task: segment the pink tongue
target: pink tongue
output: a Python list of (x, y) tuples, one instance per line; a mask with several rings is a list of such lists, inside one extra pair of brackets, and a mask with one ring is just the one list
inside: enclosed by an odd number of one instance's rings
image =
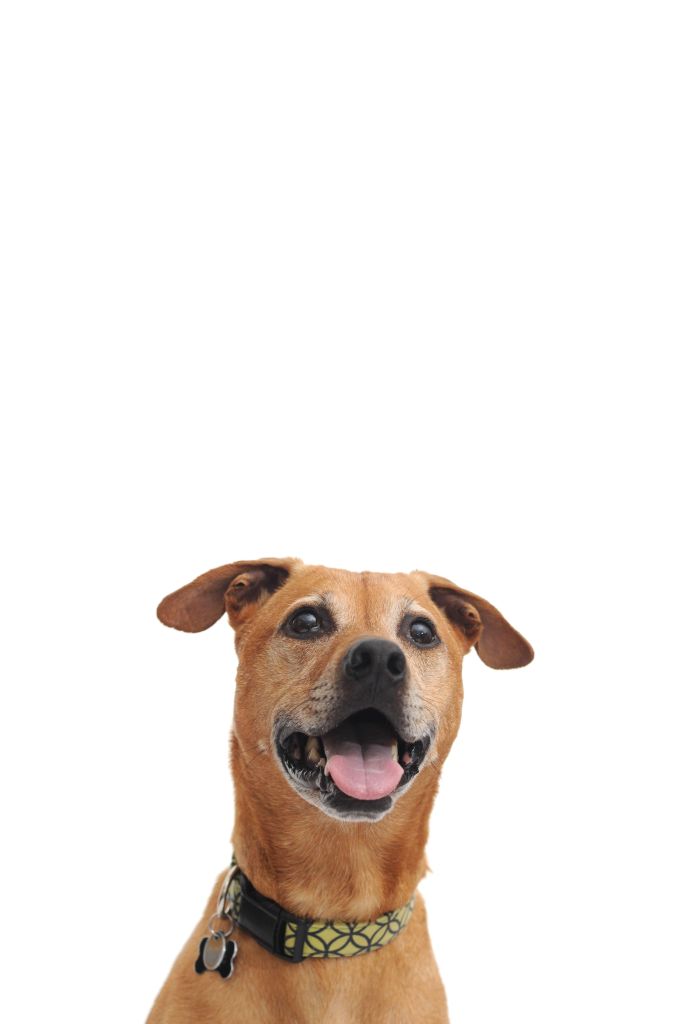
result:
[(383, 723), (368, 721), (348, 721), (322, 738), (327, 760), (327, 770), (340, 790), (349, 796), (364, 800), (375, 800), (391, 794), (398, 784), (403, 774), (403, 769), (397, 760), (392, 760), (392, 745), (396, 739), (394, 731)]

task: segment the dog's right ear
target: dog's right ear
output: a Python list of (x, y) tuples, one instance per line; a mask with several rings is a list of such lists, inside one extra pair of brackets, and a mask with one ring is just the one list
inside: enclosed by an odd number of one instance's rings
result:
[(161, 622), (176, 629), (188, 632), (200, 632), (210, 627), (227, 611), (231, 625), (236, 628), (248, 619), (254, 610), (285, 583), (292, 570), (302, 563), (297, 559), (270, 559), (238, 562), (216, 568), (200, 576), (185, 586), (165, 597), (158, 607), (157, 614)]

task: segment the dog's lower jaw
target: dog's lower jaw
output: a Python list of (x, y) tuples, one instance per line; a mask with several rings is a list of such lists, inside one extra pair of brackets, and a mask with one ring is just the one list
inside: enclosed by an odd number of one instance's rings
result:
[(334, 726), (320, 729), (317, 734), (304, 733), (292, 719), (279, 715), (273, 729), (273, 743), (279, 768), (291, 787), (308, 803), (338, 820), (352, 822), (377, 822), (389, 813), (406, 790), (414, 781), (424, 763), (436, 730), (433, 722), (426, 723), (424, 731), (413, 739), (401, 736), (393, 722), (373, 706), (352, 711)]

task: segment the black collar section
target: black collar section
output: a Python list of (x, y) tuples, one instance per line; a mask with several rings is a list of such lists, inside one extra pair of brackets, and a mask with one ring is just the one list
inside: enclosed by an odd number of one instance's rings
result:
[[(304, 959), (303, 950), (306, 935), (312, 920), (305, 918), (301, 918), (287, 912), (279, 905), (257, 891), (243, 872), (237, 868), (232, 884), (231, 893), (233, 917), (242, 928), (251, 934), (262, 947), (282, 959), (291, 962), (300, 962)], [(289, 924), (296, 935), (293, 952), (287, 951), (285, 947), (286, 930)]]

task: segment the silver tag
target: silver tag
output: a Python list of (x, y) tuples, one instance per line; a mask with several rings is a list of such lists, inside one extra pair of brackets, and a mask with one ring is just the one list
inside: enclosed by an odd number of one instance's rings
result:
[[(216, 912), (211, 918), (208, 925), (210, 936), (202, 938), (197, 958), (194, 964), (194, 970), (198, 975), (216, 971), (224, 980), (232, 976), (237, 950), (237, 944), (229, 938), (235, 925), (228, 903), (231, 883), (238, 870), (237, 865), (232, 865), (224, 881), (218, 898)], [(224, 921), (224, 927), (217, 926)]]
[(217, 969), (222, 962), (226, 951), (226, 938), (220, 933), (215, 931), (207, 940), (205, 944), (202, 956), (204, 966), (207, 971), (213, 971)]

